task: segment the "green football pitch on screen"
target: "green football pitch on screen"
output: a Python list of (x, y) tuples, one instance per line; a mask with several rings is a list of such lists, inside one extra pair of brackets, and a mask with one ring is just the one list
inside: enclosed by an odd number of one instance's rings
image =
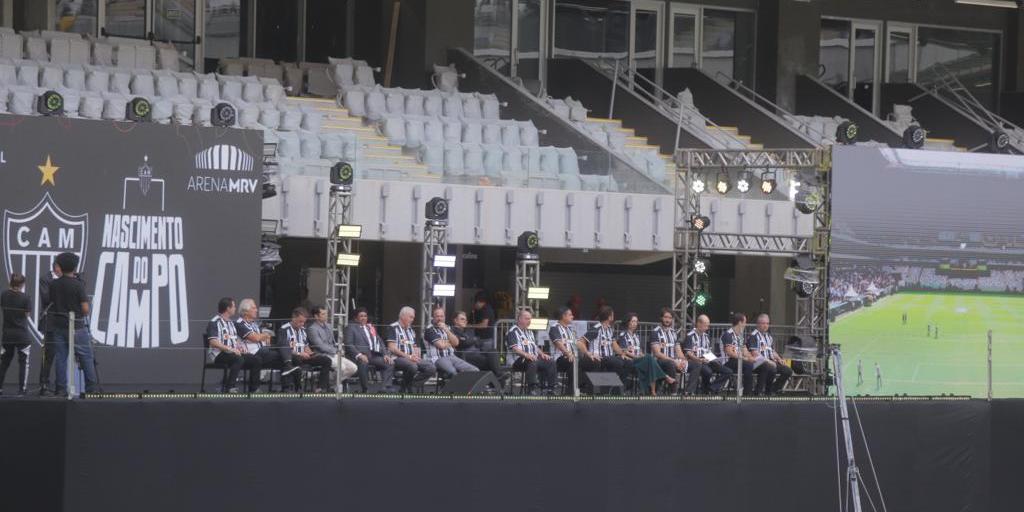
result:
[[(1024, 296), (959, 292), (900, 292), (839, 318), (830, 326), (830, 341), (841, 345), (848, 393), (852, 395), (932, 395), (951, 394), (983, 397), (987, 396), (987, 330), (993, 331), (993, 397), (1024, 397)], [(876, 362), (881, 373), (880, 386), (876, 374)], [(858, 376), (858, 360), (861, 367), (862, 383)]]

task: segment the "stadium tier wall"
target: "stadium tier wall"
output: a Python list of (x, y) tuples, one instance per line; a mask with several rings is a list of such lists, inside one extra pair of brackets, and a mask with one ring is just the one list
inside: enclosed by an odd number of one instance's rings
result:
[[(425, 505), (441, 510), (679, 510), (765, 511), (828, 510), (837, 506), (834, 406), (829, 402), (805, 401), (746, 403), (610, 401), (559, 402), (438, 400), (191, 401), (8, 401), (0, 403), (5, 433), (20, 441), (6, 446), (0, 477), (16, 493), (4, 493), (9, 510), (87, 511), (272, 510), (327, 506), (359, 510), (404, 510)], [(857, 404), (889, 510), (916, 511), (1019, 511), (1012, 502), (1024, 441), (1016, 431), (1024, 417), (1024, 400), (861, 401)], [(862, 473), (872, 484), (866, 452), (856, 452)]]

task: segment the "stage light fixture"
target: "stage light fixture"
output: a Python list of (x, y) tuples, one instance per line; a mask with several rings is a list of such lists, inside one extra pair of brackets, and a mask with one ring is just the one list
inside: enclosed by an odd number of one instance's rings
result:
[(691, 186), (691, 190), (695, 193), (699, 194), (704, 192), (706, 189), (706, 184), (703, 178), (699, 176), (694, 176)]
[(527, 299), (534, 300), (548, 300), (549, 296), (550, 289), (547, 287), (529, 287), (527, 291)]
[(716, 191), (720, 194), (724, 194), (728, 193), (731, 188), (731, 184), (727, 173), (722, 172), (717, 175), (715, 187)]
[(902, 137), (904, 145), (908, 148), (913, 149), (917, 149), (922, 147), (926, 139), (926, 133), (919, 125), (911, 125), (904, 131)]
[(434, 284), (433, 289), (433, 296), (438, 297), (455, 297), (455, 284)]
[(547, 330), (549, 321), (547, 318), (532, 318), (527, 330), (542, 331)]
[(37, 98), (37, 112), (42, 115), (47, 116), (58, 116), (63, 115), (64, 109), (64, 98), (58, 93), (49, 89)]
[(761, 174), (761, 189), (762, 193), (767, 194), (772, 194), (775, 190), (777, 186), (777, 182), (774, 173), (766, 171)]
[(836, 130), (836, 138), (839, 143), (847, 145), (855, 143), (858, 135), (858, 129), (857, 125), (850, 121), (844, 121), (839, 124)]
[(347, 225), (344, 224), (337, 226), (336, 235), (339, 238), (356, 239), (361, 238), (362, 229), (362, 225)]
[(276, 185), (272, 183), (263, 183), (262, 188), (262, 199), (266, 199), (271, 198), (277, 195)]
[(750, 190), (751, 186), (751, 182), (752, 178), (749, 172), (744, 171), (740, 175), (737, 181), (736, 187), (738, 192), (746, 194)]
[(329, 172), (329, 178), (333, 189), (337, 191), (350, 191), (353, 183), (354, 175), (354, 168), (349, 162), (336, 162), (331, 168)]
[(798, 297), (803, 298), (808, 298), (812, 296), (816, 286), (815, 284), (808, 282), (795, 282), (794, 285), (794, 291)]
[(710, 218), (706, 216), (698, 215), (694, 215), (690, 221), (691, 227), (699, 232), (704, 231), (710, 224)]
[(693, 302), (695, 306), (703, 308), (707, 306), (710, 302), (710, 296), (707, 292), (703, 291), (699, 291), (694, 295)]
[(695, 273), (702, 274), (706, 274), (708, 268), (708, 264), (706, 260), (700, 259), (696, 259), (693, 263), (693, 269)]
[(538, 259), (538, 254), (537, 250), (539, 247), (539, 237), (537, 231), (525, 231), (518, 236), (517, 243), (517, 257), (520, 259)]
[(211, 125), (218, 127), (231, 127), (235, 125), (237, 114), (235, 108), (228, 103), (223, 102), (215, 105), (211, 111)]
[(794, 200), (796, 208), (802, 213), (807, 214), (813, 214), (821, 205), (821, 195), (815, 190), (808, 190), (802, 189), (796, 192)]
[(456, 256), (452, 255), (447, 255), (439, 254), (434, 256), (433, 263), (433, 267), (448, 268), (454, 268), (456, 265)]
[(343, 254), (338, 254), (336, 264), (339, 266), (358, 266), (360, 262), (360, 254), (353, 254), (345, 253)]
[(995, 130), (990, 134), (989, 150), (996, 152), (1006, 152), (1010, 142), (1009, 136), (1004, 132), (1000, 130)]
[(427, 220), (433, 223), (442, 223), (447, 222), (449, 213), (448, 202), (446, 199), (439, 197), (434, 197), (427, 202), (425, 208), (425, 215)]
[(140, 97), (134, 97), (126, 105), (126, 109), (125, 116), (127, 120), (134, 122), (150, 122), (152, 113), (152, 105), (146, 98)]

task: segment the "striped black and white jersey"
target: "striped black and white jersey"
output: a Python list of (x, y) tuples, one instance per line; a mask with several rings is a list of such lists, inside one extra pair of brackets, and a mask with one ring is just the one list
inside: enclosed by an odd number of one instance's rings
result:
[(424, 339), (427, 345), (429, 358), (432, 362), (440, 358), (454, 355), (454, 350), (450, 345), (444, 349), (438, 349), (434, 343), (440, 340), (448, 341), (448, 337), (445, 331), (431, 324), (424, 332)]
[(507, 333), (507, 340), (508, 346), (512, 349), (518, 349), (528, 354), (536, 356), (539, 352), (539, 348), (537, 344), (533, 333), (527, 329), (522, 329), (517, 326), (513, 326)]
[(614, 355), (612, 344), (615, 338), (613, 329), (609, 326), (605, 326), (599, 323), (593, 326), (584, 336), (587, 341), (589, 352), (594, 356), (600, 358), (608, 357)]
[(624, 352), (636, 356), (640, 356), (644, 354), (643, 346), (641, 343), (639, 335), (635, 332), (631, 333), (628, 330), (620, 332), (618, 336), (618, 342), (620, 347)]
[[(238, 340), (238, 337), (234, 322), (229, 319), (225, 319), (218, 314), (209, 321), (205, 335), (207, 342), (215, 339), (224, 345), (234, 348)], [(221, 351), (207, 343), (208, 348), (207, 353), (209, 361), (212, 361)]]
[(242, 318), (237, 318), (235, 325), (238, 335), (238, 337), (244, 345), (249, 353), (256, 354), (262, 347), (261, 343), (246, 340), (246, 337), (251, 333), (258, 333), (256, 334), (262, 333), (258, 320), (246, 321)]
[(399, 350), (404, 353), (410, 355), (415, 354), (415, 349), (417, 345), (415, 332), (412, 327), (403, 328), (397, 321), (389, 325), (389, 332), (387, 338), (387, 343), (395, 342)]
[(677, 332), (671, 327), (658, 326), (654, 331), (654, 337), (651, 341), (652, 346), (656, 344), (660, 345), (664, 354), (673, 359), (677, 359), (682, 354), (677, 354)]
[(289, 322), (280, 328), (280, 339), (277, 341), (283, 346), (290, 346), (293, 341), (295, 343), (293, 350), (297, 353), (303, 352), (305, 348), (308, 344), (306, 331), (305, 327), (296, 328)]
[(577, 355), (578, 351), (576, 344), (577, 335), (574, 328), (571, 324), (567, 326), (557, 323), (550, 327), (548, 333), (549, 339), (552, 343), (554, 356), (556, 359), (562, 356), (562, 351), (553, 343), (560, 340), (566, 346), (568, 350), (573, 356)]
[(720, 338), (716, 347), (716, 355), (723, 358), (727, 361), (731, 358), (725, 350), (726, 345), (734, 347), (738, 356), (740, 355), (740, 348), (739, 343), (742, 338), (742, 333), (736, 334), (733, 328), (729, 328)]
[(711, 348), (710, 339), (706, 331), (704, 332), (699, 332), (695, 329), (691, 329), (686, 336), (683, 346), (684, 351), (692, 351), (697, 358), (704, 357), (705, 354), (711, 352)]
[(769, 331), (763, 333), (758, 330), (754, 330), (747, 338), (746, 342), (748, 350), (759, 350), (760, 355), (761, 355), (768, 359), (772, 359), (774, 352), (774, 341), (772, 336)]

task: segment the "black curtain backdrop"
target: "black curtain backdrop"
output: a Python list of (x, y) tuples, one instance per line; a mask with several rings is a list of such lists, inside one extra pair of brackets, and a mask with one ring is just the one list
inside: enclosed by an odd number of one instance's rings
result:
[[(4, 401), (0, 405), (5, 435), (3, 455), (4, 510), (132, 511), (345, 509), (349, 510), (620, 511), (624, 510), (819, 511), (838, 510), (834, 410), (830, 403), (805, 401), (736, 404), (720, 402), (566, 402), (413, 400), (358, 400), (338, 404), (332, 400), (128, 401)], [(857, 405), (890, 511), (1009, 511), (1024, 442), (1016, 432), (1024, 422), (1024, 401), (862, 401)], [(858, 462), (868, 485), (874, 487), (867, 453), (858, 448)]]

